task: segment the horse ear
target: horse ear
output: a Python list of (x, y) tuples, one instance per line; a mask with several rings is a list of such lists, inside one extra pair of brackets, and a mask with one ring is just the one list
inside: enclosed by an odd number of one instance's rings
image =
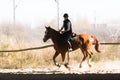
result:
[(49, 27), (45, 26), (46, 29)]

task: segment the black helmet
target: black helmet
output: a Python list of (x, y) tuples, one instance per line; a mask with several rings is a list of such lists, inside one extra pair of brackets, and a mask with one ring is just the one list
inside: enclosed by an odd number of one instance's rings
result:
[(68, 14), (66, 13), (62, 16), (64, 17), (68, 17)]

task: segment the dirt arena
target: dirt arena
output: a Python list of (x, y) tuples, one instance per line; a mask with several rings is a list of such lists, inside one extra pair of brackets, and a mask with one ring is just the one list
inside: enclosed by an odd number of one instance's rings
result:
[(81, 68), (79, 68), (79, 64), (74, 65), (70, 65), (70, 70), (66, 69), (63, 65), (59, 68), (55, 66), (54, 67), (42, 68), (38, 68), (34, 69), (30, 68), (24, 69), (1, 69), (0, 72), (0, 80), (116, 80), (120, 79), (120, 65), (119, 61), (116, 61), (112, 62), (104, 62), (103, 61), (104, 65), (99, 63), (100, 64), (93, 64), (93, 65), (90, 69), (85, 62), (84, 64), (83, 62), (83, 67)]

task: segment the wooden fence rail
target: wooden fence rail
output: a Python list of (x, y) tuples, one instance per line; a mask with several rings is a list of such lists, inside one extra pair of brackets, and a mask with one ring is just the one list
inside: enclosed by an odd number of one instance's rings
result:
[(120, 45), (120, 43), (99, 43), (102, 45)]
[[(40, 47), (36, 47), (23, 49), (13, 50), (1, 50), (0, 52), (19, 52), (31, 50), (41, 49), (49, 47), (53, 47), (53, 44), (49, 45), (48, 45)], [(102, 45), (120, 45), (120, 43), (99, 43)]]
[(48, 45), (40, 47), (29, 48), (16, 50), (1, 50), (0, 52), (19, 52), (31, 50), (41, 49), (49, 47), (52, 47), (54, 45), (52, 44), (50, 45)]

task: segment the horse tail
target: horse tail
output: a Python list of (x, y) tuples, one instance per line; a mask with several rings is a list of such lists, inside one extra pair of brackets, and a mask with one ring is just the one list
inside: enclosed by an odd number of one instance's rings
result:
[(95, 50), (100, 53), (102, 52), (99, 50), (99, 48), (100, 44), (98, 39), (94, 36), (91, 36), (94, 38)]

